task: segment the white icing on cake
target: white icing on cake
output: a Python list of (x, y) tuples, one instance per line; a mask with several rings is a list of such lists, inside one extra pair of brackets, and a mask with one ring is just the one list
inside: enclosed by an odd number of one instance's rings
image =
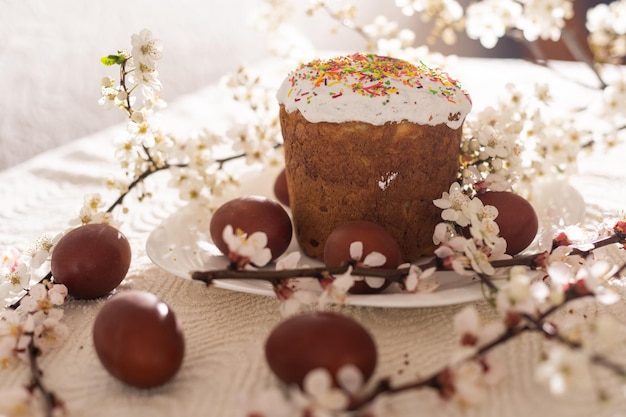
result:
[(327, 60), (318, 60), (302, 65), (288, 75), (281, 85), (277, 93), (278, 102), (284, 105), (287, 112), (291, 113), (297, 110), (311, 123), (328, 122), (340, 123), (348, 121), (366, 122), (375, 125), (382, 125), (388, 122), (400, 122), (404, 120), (423, 125), (433, 125), (445, 124), (454, 130), (460, 127), (471, 108), (471, 99), (458, 82), (439, 69), (431, 69), (423, 64), (416, 65), (397, 59), (370, 54), (354, 54)]

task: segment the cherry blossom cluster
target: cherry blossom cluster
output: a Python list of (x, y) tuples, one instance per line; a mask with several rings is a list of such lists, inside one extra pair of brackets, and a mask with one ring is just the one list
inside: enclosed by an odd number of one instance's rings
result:
[[(69, 335), (69, 328), (61, 321), (64, 312), (62, 308), (68, 293), (65, 285), (52, 283), (49, 279), (49, 263), (52, 250), (61, 235), (53, 237), (44, 235), (36, 242), (22, 251), (10, 249), (2, 255), (0, 266), (0, 298), (4, 302), (0, 314), (0, 369), (15, 367), (23, 363), (29, 363), (32, 369), (37, 369), (36, 360), (38, 356), (62, 345)], [(61, 402), (46, 388), (38, 371), (32, 375), (32, 382), (27, 385), (6, 390), (0, 391), (0, 415), (42, 415), (62, 407)]]
[[(593, 143), (594, 139), (588, 127), (579, 122), (579, 114), (571, 109), (558, 109), (551, 105), (552, 93), (548, 85), (537, 83), (533, 91), (522, 91), (511, 84), (506, 85), (506, 93), (499, 97), (497, 103), (471, 115), (464, 125), (464, 136), (461, 146), (461, 164), (459, 179), (468, 194), (489, 189), (495, 191), (513, 190), (528, 195), (530, 186), (540, 178), (556, 178), (575, 173), (578, 155)], [(597, 137), (597, 145), (610, 143), (615, 137)]]
[(590, 33), (589, 40), (589, 44), (595, 61), (599, 62), (608, 63), (623, 64), (626, 56), (626, 1), (622, 0), (617, 0), (607, 4), (601, 3), (587, 11), (586, 20), (586, 27)]
[(131, 39), (132, 47), (130, 51), (122, 50), (102, 58), (102, 63), (109, 66), (119, 65), (119, 81), (108, 76), (102, 77), (100, 105), (105, 109), (120, 108), (128, 116), (127, 126), (128, 135), (117, 140), (116, 156), (119, 160), (127, 176), (123, 180), (112, 178), (108, 180), (108, 185), (123, 192), (127, 190), (127, 178), (137, 177), (148, 170), (162, 169), (167, 164), (164, 152), (174, 146), (174, 139), (163, 131), (154, 111), (167, 105), (159, 96), (162, 86), (158, 77), (157, 62), (163, 55), (161, 42), (153, 38), (150, 31), (144, 29), (138, 34), (134, 34)]
[(463, 8), (460, 3), (455, 0), (395, 0), (395, 4), (400, 8), (402, 13), (406, 16), (418, 15), (424, 22), (433, 22), (433, 27), (428, 39), (428, 43), (432, 43), (439, 38), (446, 44), (455, 44), (457, 37), (455, 33), (463, 27), (463, 17), (464, 13)]
[[(275, 100), (270, 96), (269, 89), (260, 85), (260, 79), (252, 77), (243, 69), (224, 78), (222, 84), (240, 105), (240, 112), (247, 117), (234, 122), (228, 132), (220, 133), (205, 128), (192, 133), (183, 139), (163, 130), (156, 111), (167, 106), (160, 96), (162, 86), (158, 77), (157, 62), (163, 55), (161, 40), (154, 39), (150, 31), (145, 29), (131, 37), (132, 48), (101, 58), (105, 65), (119, 65), (120, 76), (118, 82), (109, 76), (103, 78), (101, 104), (105, 109), (118, 108), (127, 114), (127, 135), (118, 140), (116, 156), (125, 172), (124, 178), (110, 178), (106, 184), (120, 192), (120, 197), (109, 209), (103, 210), (97, 195), (87, 198), (80, 215), (82, 223), (95, 222), (111, 222), (111, 208), (120, 204), (131, 189), (137, 190), (140, 199), (151, 196), (151, 192), (144, 180), (156, 172), (168, 169), (171, 174), (169, 185), (177, 189), (182, 200), (210, 202), (211, 197), (221, 195), (227, 188), (236, 185), (236, 178), (224, 169), (224, 163), (245, 157), (247, 163), (267, 163), (278, 160), (273, 150), (281, 143)], [(229, 154), (224, 154), (224, 149), (228, 149)]]
[(30, 288), (32, 284), (39, 282), (45, 277), (49, 268), (50, 256), (54, 246), (62, 237), (62, 233), (54, 236), (46, 234), (42, 235), (39, 239), (22, 250), (11, 248), (1, 255), (0, 262), (0, 298), (5, 306), (23, 296), (25, 292)]
[[(329, 417), (344, 415), (352, 400), (362, 391), (364, 382), (362, 374), (356, 366), (346, 365), (337, 371), (338, 386), (334, 385), (330, 373), (324, 368), (317, 368), (312, 370), (304, 377), (302, 389), (294, 386), (283, 389), (272, 387), (262, 391), (255, 397), (249, 399), (243, 406), (245, 416), (276, 417), (292, 417), (296, 416)], [(390, 415), (391, 408), (387, 399), (381, 396), (376, 398), (358, 411), (360, 416), (379, 416)]]
[(234, 150), (243, 156), (248, 164), (257, 164), (268, 165), (280, 163), (281, 154), (275, 151), (282, 142), (282, 137), (278, 116), (278, 106), (275, 96), (275, 90), (264, 85), (261, 77), (252, 75), (244, 68), (240, 68), (236, 73), (228, 74), (223, 78), (222, 83), (230, 92), (235, 102), (243, 104), (244, 108), (249, 111), (243, 119), (236, 121), (224, 134)]
[[(511, 258), (505, 253), (507, 245), (505, 240), (499, 234), (500, 230), (495, 218), (499, 215), (496, 207), (483, 204), (479, 198), (470, 198), (462, 190), (459, 184), (455, 182), (451, 186), (449, 192), (444, 192), (441, 199), (436, 199), (433, 203), (442, 210), (441, 216), (444, 221), (436, 226), (433, 236), (433, 241), (438, 247), (435, 251), (435, 255), (441, 259), (445, 267), (462, 275), (474, 275), (475, 273), (489, 275), (494, 275), (495, 271), (492, 265), (493, 261)], [(468, 228), (471, 237), (465, 237), (462, 232), (463, 228)]]
[[(432, 27), (425, 43), (432, 44), (439, 40), (447, 44), (454, 44), (457, 40), (457, 33), (464, 30), (469, 38), (479, 40), (484, 48), (493, 48), (502, 37), (509, 36), (532, 43), (540, 39), (556, 41), (560, 39), (567, 20), (572, 18), (574, 13), (573, 0), (551, 0), (547, 2), (540, 0), (484, 0), (472, 1), (467, 7), (455, 0), (395, 0), (395, 4), (405, 16), (419, 16), (422, 22), (432, 22)], [(397, 23), (388, 21), (385, 17), (378, 16), (374, 25), (367, 25), (371, 30), (363, 31), (368, 37), (368, 47), (376, 46), (376, 40), (388, 38), (396, 28)], [(330, 9), (326, 1), (314, 0), (311, 11), (323, 9), (329, 12), (337, 21), (348, 21), (351, 28), (364, 29), (353, 22), (357, 7), (349, 3), (340, 10), (351, 10), (350, 15)], [(605, 16), (617, 16), (619, 7), (615, 6), (606, 11), (601, 7), (591, 18), (592, 24), (606, 21)], [(396, 40), (412, 43), (414, 37), (403, 29)], [(618, 34), (622, 28), (619, 24), (612, 26), (603, 24), (601, 29)], [(606, 37), (601, 41), (607, 42)]]
[(524, 39), (529, 42), (533, 42), (539, 39), (555, 41), (559, 40), (566, 21), (574, 16), (573, 0), (552, 0), (548, 1), (536, 0), (525, 1), (507, 0), (484, 0), (473, 2), (467, 7), (465, 28), (468, 36), (473, 39), (479, 39), (484, 48), (493, 48), (499, 39), (513, 31), (519, 31)]

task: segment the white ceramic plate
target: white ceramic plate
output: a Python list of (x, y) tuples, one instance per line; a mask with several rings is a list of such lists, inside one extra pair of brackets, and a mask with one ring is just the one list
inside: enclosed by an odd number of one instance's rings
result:
[[(149, 235), (146, 245), (147, 254), (156, 265), (178, 277), (191, 279), (191, 272), (198, 270), (221, 269), (227, 266), (228, 261), (212, 243), (209, 233), (210, 215), (209, 211), (192, 204), (181, 209), (168, 218)], [(382, 293), (373, 295), (349, 295), (346, 304), (363, 306), (404, 308), (429, 307), (457, 304), (477, 300), (483, 296), (480, 281), (470, 277), (464, 277), (452, 272), (437, 272), (440, 285), (435, 292), (414, 294), (403, 292), (393, 284)], [(234, 194), (223, 196), (223, 202), (238, 196), (255, 194), (273, 197), (273, 183), (280, 169), (274, 169), (249, 173), (242, 177), (241, 185)], [(261, 280), (245, 280), (223, 279), (214, 281), (215, 286), (224, 289), (267, 296), (275, 296), (270, 284)], [(319, 265), (318, 261), (303, 257), (303, 262), (311, 266)], [(287, 253), (299, 249), (294, 238)]]

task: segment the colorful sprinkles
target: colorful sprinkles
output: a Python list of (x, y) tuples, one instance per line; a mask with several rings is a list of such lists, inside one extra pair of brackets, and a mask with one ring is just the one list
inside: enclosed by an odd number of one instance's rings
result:
[(371, 98), (379, 97), (383, 98), (382, 104), (387, 105), (390, 96), (400, 94), (398, 87), (390, 80), (396, 80), (405, 86), (418, 89), (423, 88), (422, 80), (429, 79), (435, 86), (429, 86), (428, 91), (434, 95), (438, 95), (452, 103), (457, 103), (459, 92), (470, 101), (469, 95), (462, 90), (458, 82), (439, 69), (431, 69), (422, 62), (417, 66), (402, 60), (370, 54), (357, 54), (339, 57), (327, 60), (316, 60), (302, 65), (295, 71), (291, 73), (288, 79), (291, 87), (287, 93), (287, 97), (294, 97), (294, 101), (306, 100), (308, 105), (316, 95), (314, 91), (304, 91), (298, 86), (303, 81), (308, 81), (304, 85), (335, 87), (328, 94), (334, 99), (341, 97), (347, 90)]

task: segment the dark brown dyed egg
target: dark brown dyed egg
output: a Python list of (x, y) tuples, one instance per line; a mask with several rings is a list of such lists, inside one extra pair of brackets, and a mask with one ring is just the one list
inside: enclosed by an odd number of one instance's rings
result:
[(489, 191), (477, 196), (485, 205), (490, 205), (496, 207), (499, 213), (495, 220), (500, 229), (500, 236), (506, 240), (507, 244), (506, 254), (515, 255), (527, 248), (534, 239), (538, 230), (538, 217), (533, 207), (526, 199), (512, 192), (501, 192)]
[[(359, 220), (347, 222), (340, 225), (331, 232), (324, 246), (324, 263), (328, 266), (338, 266), (343, 263), (351, 260), (350, 251), (350, 245), (355, 242), (359, 241), (363, 243), (363, 249), (361, 258), (356, 261), (362, 261), (366, 256), (372, 252), (379, 252), (385, 256), (386, 262), (379, 267), (384, 268), (397, 268), (402, 261), (402, 256), (400, 248), (394, 238), (384, 227), (372, 222)], [(386, 281), (381, 287), (375, 288), (370, 287), (364, 280), (358, 280), (350, 290), (351, 293), (363, 294), (374, 293), (379, 293), (390, 285), (390, 281)]]
[(161, 385), (170, 380), (178, 371), (183, 361), (185, 346), (182, 328), (173, 311), (155, 295), (144, 291), (130, 291), (117, 294), (105, 303), (96, 317), (93, 328), (93, 342), (97, 355), (105, 369), (112, 375), (124, 383), (140, 388), (149, 388)]
[(131, 249), (128, 241), (124, 235), (114, 227), (104, 224), (87, 224), (72, 230), (62, 237), (53, 249), (51, 260), (51, 271), (55, 281), (66, 286), (70, 295), (82, 299), (91, 299), (103, 296), (115, 289), (125, 277), (131, 263)]
[(278, 201), (284, 205), (289, 207), (290, 203), (287, 182), (286, 174), (286, 170), (284, 168), (277, 177), (275, 181), (273, 190), (276, 197)]
[(297, 384), (301, 386), (306, 375), (312, 370), (318, 368), (326, 368), (336, 381), (337, 372), (343, 365), (355, 365), (361, 372), (366, 382), (375, 370), (377, 359), (377, 352), (375, 342), (366, 329), (354, 320), (346, 316), (328, 312), (314, 312), (294, 316), (285, 320), (273, 329), (266, 341), (265, 348), (266, 359), (270, 368), (277, 377), (286, 384)]
[(213, 241), (222, 253), (228, 255), (228, 247), (222, 237), (224, 228), (228, 225), (232, 226), (234, 230), (240, 229), (249, 235), (256, 232), (264, 232), (268, 239), (267, 247), (271, 250), (272, 260), (277, 258), (287, 250), (292, 238), (292, 226), (290, 217), (282, 206), (276, 201), (260, 196), (245, 196), (228, 201), (217, 209), (210, 220), (210, 234)]

